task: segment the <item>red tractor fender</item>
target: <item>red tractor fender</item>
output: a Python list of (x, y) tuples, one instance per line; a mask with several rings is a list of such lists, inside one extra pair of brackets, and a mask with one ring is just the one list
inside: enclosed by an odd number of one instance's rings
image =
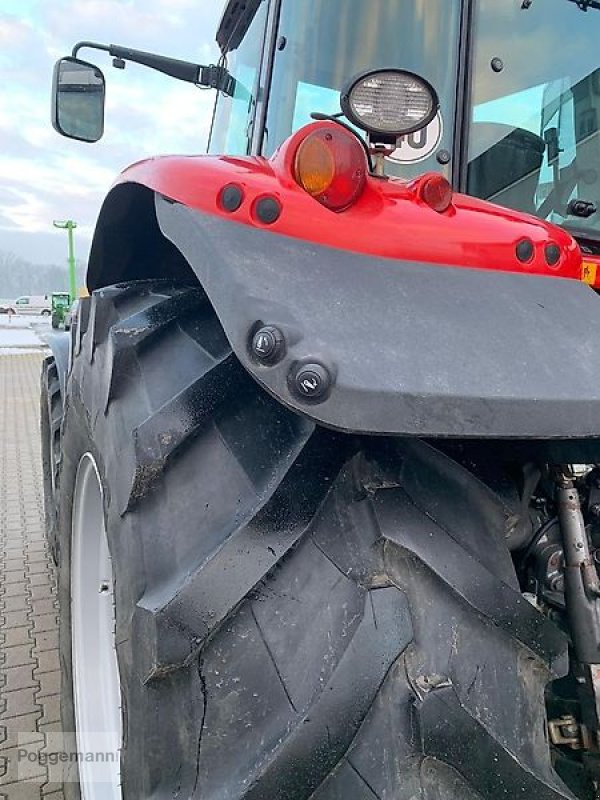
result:
[[(88, 274), (90, 291), (119, 281), (168, 277), (202, 285), (236, 356), (255, 380), (284, 405), (326, 426), (349, 432), (435, 437), (554, 440), (553, 447), (572, 442), (600, 435), (600, 307), (597, 296), (581, 279), (582, 258), (577, 244), (565, 231), (531, 217), (457, 194), (446, 211), (438, 214), (421, 199), (419, 184), (369, 177), (360, 200), (341, 214), (327, 210), (295, 184), (293, 156), (307, 128), (292, 136), (273, 159), (201, 156), (152, 159), (134, 165), (124, 172), (104, 203), (94, 238)], [(266, 327), (280, 340), (275, 356), (263, 359), (255, 338)], [(516, 251), (524, 240), (532, 245), (533, 255), (523, 264)], [(555, 264), (548, 264), (548, 247), (559, 253)], [(317, 381), (322, 389), (315, 395), (303, 392)]]
[[(170, 156), (140, 161), (123, 171), (117, 183), (137, 183), (192, 209), (248, 226), (327, 246), (380, 257), (411, 261), (568, 278), (581, 280), (581, 253), (574, 239), (564, 230), (536, 218), (455, 192), (449, 208), (443, 214), (433, 210), (419, 197), (419, 187), (430, 175), (411, 182), (398, 179), (383, 179), (369, 175), (364, 192), (351, 207), (340, 213), (332, 212), (312, 198), (295, 182), (293, 162), (298, 146), (313, 129), (337, 125), (329, 122), (317, 122), (302, 129), (287, 140), (273, 158), (218, 156)], [(258, 212), (260, 201), (272, 197), (280, 205), (280, 215), (273, 222), (263, 223)], [(234, 211), (227, 211), (222, 204), (222, 193), (227, 186), (241, 190), (242, 202)], [(525, 263), (517, 258), (516, 247), (524, 239), (533, 243), (533, 257)], [(544, 253), (548, 245), (557, 245), (561, 255), (550, 267)]]

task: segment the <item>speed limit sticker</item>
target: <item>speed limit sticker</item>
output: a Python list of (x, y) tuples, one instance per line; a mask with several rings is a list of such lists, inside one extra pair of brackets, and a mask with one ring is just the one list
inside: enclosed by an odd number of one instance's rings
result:
[(443, 133), (443, 123), (440, 111), (426, 128), (403, 137), (399, 138), (397, 149), (391, 153), (388, 157), (393, 162), (404, 164), (414, 164), (424, 160), (434, 153), (441, 141)]

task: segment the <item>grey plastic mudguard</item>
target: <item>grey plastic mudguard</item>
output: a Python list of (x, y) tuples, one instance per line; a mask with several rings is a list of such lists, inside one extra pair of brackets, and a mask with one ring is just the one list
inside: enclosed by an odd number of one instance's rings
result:
[(70, 365), (70, 335), (66, 332), (61, 332), (57, 333), (49, 333), (43, 337), (49, 347), (55, 360), (57, 369), (62, 396), (65, 397), (66, 391), (66, 383)]
[[(283, 404), (323, 424), (343, 431), (427, 437), (557, 439), (600, 437), (600, 303), (594, 291), (578, 281), (379, 258), (320, 246), (199, 212), (156, 195), (157, 218), (162, 232), (188, 260), (214, 307), (236, 355), (252, 376)], [(309, 402), (295, 394), (290, 379), (301, 364), (315, 361), (325, 366), (333, 378), (332, 390), (322, 402)], [(254, 360), (250, 348), (251, 336), (261, 324), (275, 325), (285, 334), (286, 356), (272, 367)]]

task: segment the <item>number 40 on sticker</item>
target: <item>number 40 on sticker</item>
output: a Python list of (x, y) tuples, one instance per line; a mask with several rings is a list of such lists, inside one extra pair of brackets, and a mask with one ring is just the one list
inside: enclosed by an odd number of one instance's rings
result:
[(443, 120), (439, 111), (438, 114), (426, 128), (403, 137), (399, 138), (397, 148), (389, 157), (392, 161), (402, 164), (413, 164), (424, 160), (430, 156), (437, 148), (442, 138), (443, 132)]

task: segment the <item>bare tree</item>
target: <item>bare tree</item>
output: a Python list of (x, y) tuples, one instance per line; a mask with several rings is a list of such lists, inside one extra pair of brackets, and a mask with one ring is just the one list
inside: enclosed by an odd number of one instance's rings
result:
[[(9, 251), (0, 251), (0, 299), (11, 299), (24, 294), (48, 294), (54, 291), (63, 291), (68, 290), (68, 274), (66, 265), (47, 264), (35, 264)], [(77, 267), (78, 285), (83, 285), (85, 266), (83, 262), (78, 262)]]

